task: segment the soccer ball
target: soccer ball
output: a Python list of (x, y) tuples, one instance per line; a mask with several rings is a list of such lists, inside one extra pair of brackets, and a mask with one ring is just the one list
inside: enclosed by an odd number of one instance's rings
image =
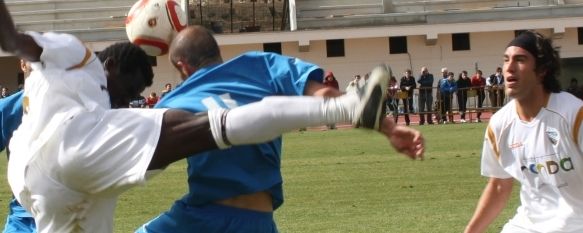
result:
[(175, 0), (140, 0), (131, 7), (125, 22), (127, 36), (130, 41), (143, 49), (148, 55), (155, 56), (160, 56), (168, 53), (169, 45), (176, 34), (187, 26), (187, 20), (186, 15)]

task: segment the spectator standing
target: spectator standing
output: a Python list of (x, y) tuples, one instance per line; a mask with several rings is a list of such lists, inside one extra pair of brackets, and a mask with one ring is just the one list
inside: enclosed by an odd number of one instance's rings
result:
[(404, 74), (400, 81), (400, 87), (401, 91), (403, 91), (407, 93), (407, 95), (405, 99), (403, 99), (403, 111), (405, 118), (406, 125), (410, 125), (410, 122), (409, 113), (413, 113), (413, 98), (414, 90), (416, 87), (416, 83), (415, 79), (411, 74), (411, 70), (407, 69)]
[(427, 121), (428, 124), (433, 124), (432, 116), (433, 94), (432, 94), (434, 79), (433, 74), (429, 73), (427, 67), (421, 67), (421, 74), (417, 82), (419, 85), (419, 91), (418, 104), (420, 119), (420, 125), (423, 125)]
[(159, 99), (156, 93), (157, 92), (151, 92), (151, 93), (146, 99), (146, 104), (148, 107), (149, 108), (153, 108), (156, 103), (157, 103)]
[(487, 80), (487, 84), (486, 84), (489, 89), (489, 96), (492, 108), (493, 107), (498, 108), (502, 106), (503, 106), (504, 98), (505, 94), (504, 93), (504, 77), (502, 73), (502, 68), (498, 66), (495, 73), (491, 75), (490, 76)]
[[(327, 71), (325, 74), (323, 85), (332, 88), (336, 90), (339, 90), (339, 85), (334, 75), (331, 71)], [(336, 126), (336, 124), (330, 124), (326, 126), (329, 127), (327, 128), (333, 130), (337, 129)]]
[(339, 90), (339, 85), (336, 78), (335, 78), (334, 74), (330, 71), (327, 71), (325, 75), (325, 79), (323, 83), (326, 86), (333, 88), (337, 90)]
[(130, 101), (129, 106), (131, 108), (145, 108), (146, 106), (146, 98), (140, 95), (141, 96), (136, 97)]
[(397, 80), (393, 75), (389, 80), (387, 91), (387, 99), (386, 103), (387, 107), (392, 115), (396, 124), (397, 120), (398, 122), (398, 102), (399, 100), (396, 94), (399, 89), (399, 84), (398, 86)]
[(9, 88), (3, 87), (2, 86), (1, 91), (0, 98), (5, 98), (9, 96), (8, 89)]
[(477, 103), (478, 110), (477, 111), (477, 117), (476, 122), (481, 122), (481, 114), (483, 110), (483, 104), (485, 97), (485, 93), (484, 89), (486, 85), (486, 79), (482, 76), (482, 72), (481, 70), (477, 70), (476, 74), (472, 77), (471, 81), (471, 85), (473, 90), (476, 90), (477, 98), (478, 98)]
[(361, 76), (357, 74), (358, 75), (355, 75), (353, 80), (349, 83), (345, 90), (348, 94), (348, 92), (356, 91), (358, 90), (358, 86), (360, 82), (361, 78)]
[(457, 82), (456, 80), (457, 90), (458, 88), (457, 94), (457, 98), (460, 115), (460, 120), (461, 124), (466, 122), (465, 116), (466, 112), (466, 107), (468, 96), (468, 91), (471, 86), (471, 81), (467, 74), (467, 71), (463, 70), (459, 75)]
[(437, 115), (439, 116), (436, 116), (439, 121), (439, 123), (444, 123), (442, 119), (443, 119), (446, 117), (442, 115), (442, 112), (444, 108), (444, 104), (443, 99), (441, 95), (441, 85), (444, 80), (447, 80), (448, 76), (448, 69), (447, 67), (443, 67), (441, 70), (442, 76), (441, 75), (441, 79), (438, 80), (437, 85), (437, 90), (438, 90), (436, 95), (437, 99), (436, 103), (436, 107)]
[(171, 91), (172, 91), (172, 85), (170, 83), (166, 83), (165, 86), (164, 90), (161, 91), (160, 99), (161, 98), (162, 98)]
[(457, 91), (457, 85), (454, 79), (454, 73), (449, 71), (448, 76), (446, 79), (442, 79), (440, 85), (440, 89), (443, 106), (441, 110), (441, 119), (444, 124), (446, 124), (448, 120), (447, 118), (449, 118), (449, 123), (454, 123), (453, 118), (452, 106), (451, 106), (453, 94)]

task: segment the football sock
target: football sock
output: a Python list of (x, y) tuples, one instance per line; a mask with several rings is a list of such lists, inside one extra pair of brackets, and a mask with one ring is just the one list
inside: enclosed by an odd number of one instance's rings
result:
[(300, 128), (318, 126), (343, 122), (349, 122), (353, 119), (357, 106), (360, 101), (358, 95), (351, 93), (335, 98), (311, 97), (300, 96), (288, 97), (278, 96), (266, 97), (261, 101), (232, 109), (231, 110), (217, 109), (209, 111), (209, 119), (211, 126), (211, 130), (219, 148), (225, 148), (231, 145), (237, 145), (259, 143), (268, 141), (278, 137), (283, 133)]

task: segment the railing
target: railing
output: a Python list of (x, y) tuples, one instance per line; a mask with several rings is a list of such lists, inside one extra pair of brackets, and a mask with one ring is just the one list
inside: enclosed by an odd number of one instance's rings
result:
[(271, 31), (280, 31), (288, 29), (288, 0), (222, 0), (218, 1), (206, 0), (189, 0), (189, 14), (190, 16), (189, 23), (201, 25), (206, 27), (217, 33), (233, 33), (248, 32)]
[[(439, 123), (444, 120), (448, 121), (455, 116), (461, 115), (463, 113), (468, 121), (479, 119), (478, 116), (485, 112), (495, 112), (502, 107), (508, 102), (508, 98), (505, 94), (503, 89), (484, 87), (478, 88), (474, 87), (470, 88), (461, 88), (446, 97), (450, 99), (446, 99), (441, 94), (438, 88), (434, 87), (432, 90), (432, 101), (430, 110), (420, 111), (419, 101), (419, 89), (414, 89), (412, 97), (405, 91), (397, 91), (393, 96), (389, 96), (387, 103), (387, 114), (392, 114), (396, 116), (411, 114), (432, 114)], [(412, 103), (412, 107), (406, 108), (404, 101), (408, 101)], [(451, 108), (445, 109), (445, 102), (450, 100)], [(460, 106), (460, 102), (465, 98), (466, 100), (465, 108)], [(395, 109), (390, 109), (391, 100), (395, 100), (394, 105)]]

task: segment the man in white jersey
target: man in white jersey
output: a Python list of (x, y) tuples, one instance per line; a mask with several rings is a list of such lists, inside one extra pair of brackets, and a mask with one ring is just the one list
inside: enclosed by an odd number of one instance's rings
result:
[(513, 99), (492, 117), (486, 131), (482, 155), (481, 174), (490, 178), (482, 194), (474, 214), (465, 229), (466, 233), (485, 232), (488, 226), (502, 211), (510, 197), (514, 180), (520, 183), (520, 204), (514, 217), (505, 224), (502, 233), (583, 232), (583, 140), (581, 125), (583, 118), (583, 102), (570, 94), (561, 91), (557, 76), (559, 72), (559, 53), (553, 46), (551, 40), (536, 32), (526, 31), (510, 42), (505, 51), (503, 70), (506, 88), (505, 93)]
[[(4, 51), (16, 54), (30, 61), (33, 71), (27, 80), (23, 100), (24, 113), (20, 127), (14, 133), (10, 146), (12, 154), (8, 169), (8, 178), (13, 192), (19, 201), (35, 218), (39, 232), (113, 232), (113, 215), (118, 194), (145, 181), (147, 176), (153, 175), (171, 163), (191, 154), (218, 148), (217, 140), (223, 146), (261, 142), (277, 137), (282, 133), (297, 127), (328, 124), (332, 121), (358, 121), (361, 111), (377, 116), (383, 109), (373, 106), (367, 112), (367, 101), (383, 96), (364, 95), (358, 102), (352, 97), (332, 99), (294, 99), (308, 104), (304, 110), (273, 114), (274, 109), (280, 109), (270, 101), (263, 101), (244, 107), (198, 115), (175, 109), (110, 109), (110, 106), (127, 106), (127, 100), (151, 84), (151, 68), (125, 73), (122, 59), (103, 59), (104, 65), (78, 40), (71, 35), (49, 33), (43, 34), (33, 33), (23, 34), (16, 31), (3, 1), (0, 1), (0, 46)], [(412, 158), (420, 158), (423, 153), (423, 141), (418, 131), (393, 126), (384, 119), (383, 124), (374, 124), (375, 128), (387, 135), (395, 147)], [(387, 69), (380, 68), (375, 70), (377, 85), (382, 85), (389, 74)], [(235, 120), (231, 115), (244, 116), (252, 114), (256, 116), (244, 124), (232, 124)], [(145, 56), (142, 50), (137, 56), (121, 55), (127, 59)], [(252, 137), (244, 133), (250, 130), (261, 133)], [(285, 125), (290, 119), (298, 125)], [(275, 102), (288, 100), (278, 98)], [(303, 122), (295, 118), (305, 118)]]

